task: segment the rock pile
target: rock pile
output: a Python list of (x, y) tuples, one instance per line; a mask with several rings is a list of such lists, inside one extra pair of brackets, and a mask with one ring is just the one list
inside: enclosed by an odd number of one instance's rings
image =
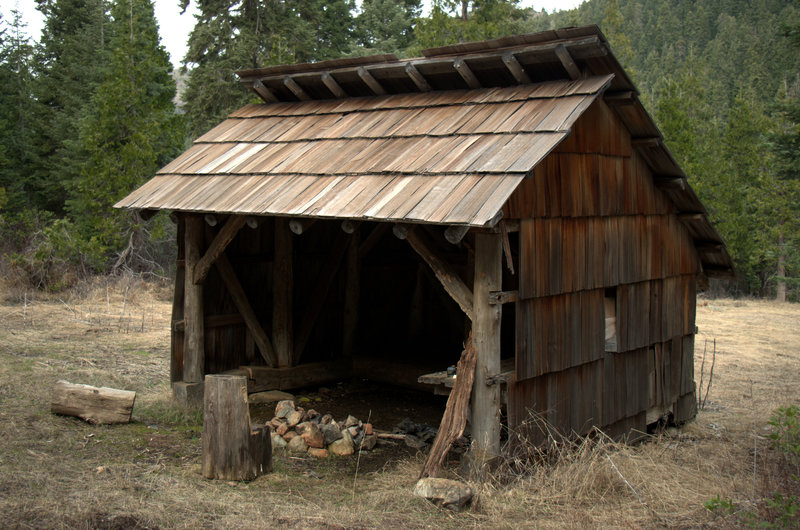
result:
[(268, 423), (272, 428), (272, 450), (286, 449), (291, 453), (300, 454), (304, 453), (317, 458), (326, 458), (331, 454), (339, 456), (353, 455), (358, 449), (371, 450), (376, 446), (378, 438), (371, 424), (362, 422), (353, 416), (349, 416), (343, 421), (336, 422), (330, 414), (323, 415), (312, 409), (306, 410), (291, 400), (284, 400), (277, 403), (274, 418)]

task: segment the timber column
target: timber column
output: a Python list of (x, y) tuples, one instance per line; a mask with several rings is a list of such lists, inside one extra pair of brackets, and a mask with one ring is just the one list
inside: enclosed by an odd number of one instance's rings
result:
[(501, 304), (492, 305), (489, 301), (489, 292), (502, 290), (502, 242), (500, 234), (475, 232), (475, 269), (473, 295), (473, 308), (474, 314), (472, 338), (476, 351), (476, 365), (471, 407), (472, 419), (472, 469), (480, 475), (484, 465), (491, 459), (499, 455), (500, 449), (500, 385), (486, 385), (487, 377), (500, 373), (501, 355)]
[(183, 381), (173, 383), (173, 392), (177, 400), (184, 405), (201, 407), (203, 403), (203, 382), (205, 358), (204, 351), (204, 325), (203, 288), (202, 284), (195, 284), (193, 280), (195, 266), (201, 257), (204, 234), (204, 221), (200, 215), (188, 215), (185, 220), (185, 247), (184, 320), (185, 324), (184, 343)]

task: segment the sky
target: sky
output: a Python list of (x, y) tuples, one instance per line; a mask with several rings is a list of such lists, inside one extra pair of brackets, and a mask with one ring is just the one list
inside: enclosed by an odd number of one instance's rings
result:
[[(195, 2), (193, 2), (184, 14), (180, 14), (179, 0), (155, 0), (155, 14), (159, 24), (162, 43), (169, 53), (173, 66), (179, 66), (182, 59), (186, 53), (188, 36), (194, 25)], [(43, 24), (43, 17), (35, 8), (35, 0), (4, 0), (1, 9), (3, 19), (8, 23), (11, 19), (11, 11), (16, 8), (22, 13), (24, 21), (27, 25), (27, 32), (34, 40), (38, 40)], [(574, 8), (581, 4), (583, 0), (521, 0), (520, 5), (527, 7), (532, 7), (538, 10), (544, 9), (549, 12)], [(429, 10), (429, 0), (424, 0), (425, 10)]]

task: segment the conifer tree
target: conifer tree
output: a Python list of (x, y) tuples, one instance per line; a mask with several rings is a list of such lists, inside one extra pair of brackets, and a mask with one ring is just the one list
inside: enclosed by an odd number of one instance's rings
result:
[(174, 108), (175, 84), (170, 74), (172, 68), (166, 51), (160, 43), (151, 0), (120, 0), (112, 6), (108, 33), (111, 55), (100, 86), (92, 98), (90, 108), (80, 126), (80, 142), (88, 158), (71, 192), (68, 209), (81, 233), (94, 243), (95, 250), (107, 255), (125, 248), (129, 255), (132, 250), (141, 248), (145, 241), (144, 233), (130, 212), (113, 210), (114, 203), (153, 176), (155, 172), (177, 154), (183, 143), (183, 126)]
[(356, 24), (355, 37), (360, 52), (369, 53), (388, 53), (403, 54), (413, 41), (414, 37), (414, 26), (419, 15), (421, 7), (421, 0), (362, 0), (361, 11), (355, 20)]

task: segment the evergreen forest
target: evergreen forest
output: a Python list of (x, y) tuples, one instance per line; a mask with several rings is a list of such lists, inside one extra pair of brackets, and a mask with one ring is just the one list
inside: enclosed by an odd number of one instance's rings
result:
[[(638, 87), (642, 99), (727, 244), (736, 266), (737, 280), (714, 287), (725, 294), (800, 301), (800, 7), (794, 0), (588, 0), (573, 10), (551, 13), (522, 7), (517, 0), (433, 0), (426, 15), (419, 0), (201, 0), (180, 73), (174, 71), (160, 39), (152, 0), (35, 0), (46, 22), (35, 42), (17, 12), (0, 21), (0, 272), (7, 281), (56, 292), (90, 275), (127, 271), (168, 277), (174, 258), (174, 225), (163, 213), (146, 220), (111, 206), (151, 176), (228, 113), (255, 98), (238, 84), (234, 70), (386, 52), (409, 58), (429, 47), (586, 24), (598, 24)], [(177, 76), (187, 79), (185, 92), (176, 94)], [(177, 0), (185, 10), (191, 0)]]

